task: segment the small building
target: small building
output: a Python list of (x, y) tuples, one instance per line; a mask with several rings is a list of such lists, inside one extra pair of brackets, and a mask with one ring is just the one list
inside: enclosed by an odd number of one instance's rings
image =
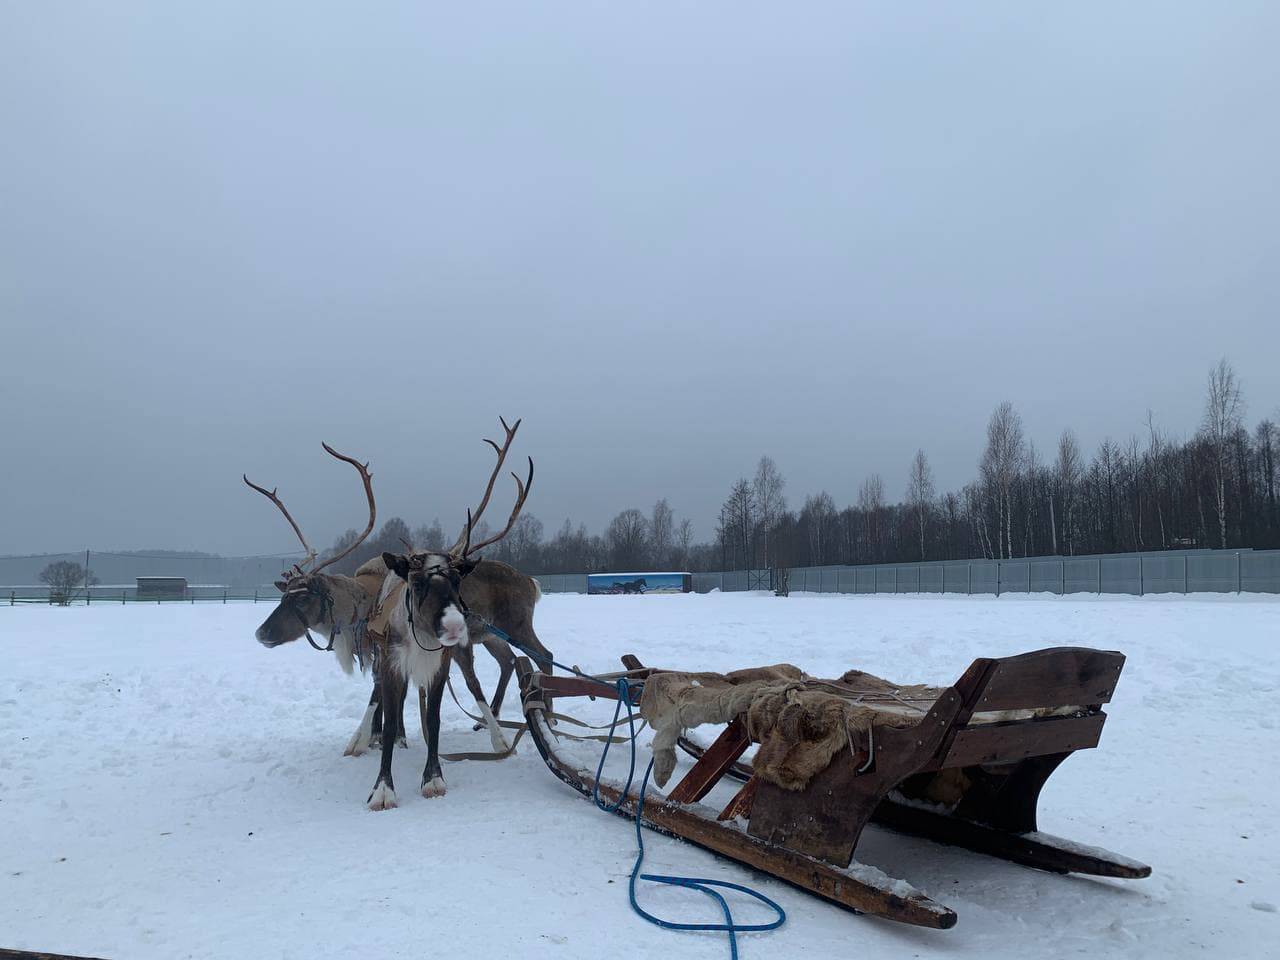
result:
[(187, 595), (187, 579), (183, 577), (150, 576), (136, 578), (136, 596), (138, 600), (176, 600), (185, 599)]

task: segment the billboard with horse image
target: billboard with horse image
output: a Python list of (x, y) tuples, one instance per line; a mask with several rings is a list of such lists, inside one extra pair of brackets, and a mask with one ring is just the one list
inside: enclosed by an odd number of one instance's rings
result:
[(692, 591), (692, 575), (686, 572), (650, 572), (648, 573), (615, 573), (591, 574), (587, 577), (588, 595), (620, 594), (685, 593)]

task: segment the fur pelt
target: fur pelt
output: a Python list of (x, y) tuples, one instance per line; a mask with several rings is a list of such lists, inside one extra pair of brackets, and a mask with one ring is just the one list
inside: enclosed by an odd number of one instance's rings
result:
[(656, 673), (646, 680), (639, 713), (656, 729), (653, 744), (655, 782), (662, 787), (675, 768), (675, 743), (684, 730), (706, 723), (726, 723), (742, 715), (751, 739), (759, 744), (752, 767), (759, 777), (789, 790), (802, 790), (841, 751), (862, 742), (873, 723), (897, 727), (915, 725), (942, 691), (926, 686), (903, 687), (853, 669), (837, 680), (816, 680), (789, 663), (726, 673)]

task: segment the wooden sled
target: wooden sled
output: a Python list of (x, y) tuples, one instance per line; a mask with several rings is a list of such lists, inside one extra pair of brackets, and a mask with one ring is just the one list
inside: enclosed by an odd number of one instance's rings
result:
[[(739, 759), (752, 743), (742, 716), (734, 719), (708, 748), (681, 742), (698, 761), (664, 798), (651, 791), (645, 798), (643, 821), (658, 831), (684, 839), (772, 875), (847, 909), (921, 926), (944, 929), (954, 926), (957, 914), (914, 888), (854, 859), (857, 843), (867, 821), (1053, 872), (1132, 878), (1149, 877), (1151, 867), (1100, 849), (1076, 844), (1037, 831), (1036, 810), (1041, 787), (1060, 763), (1076, 750), (1096, 746), (1125, 657), (1120, 653), (1078, 648), (1053, 648), (1007, 658), (977, 660), (908, 727), (873, 724), (869, 744), (839, 755), (801, 791), (787, 790), (759, 778)], [(556, 736), (543, 715), (543, 697), (614, 697), (617, 691), (580, 677), (548, 676), (535, 672), (525, 657), (516, 663), (529, 735), (555, 776), (589, 797), (595, 785), (594, 773), (556, 753)], [(721, 811), (700, 803), (726, 774), (745, 783)], [(638, 703), (645, 678), (658, 671), (629, 656), (622, 658), (628, 678), (634, 703)], [(632, 790), (617, 812), (634, 819), (638, 796)], [(619, 800), (620, 790), (602, 781), (599, 795), (610, 804)]]

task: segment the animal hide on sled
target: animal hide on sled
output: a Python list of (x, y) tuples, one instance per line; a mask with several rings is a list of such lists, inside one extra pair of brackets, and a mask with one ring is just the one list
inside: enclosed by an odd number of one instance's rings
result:
[(723, 724), (743, 715), (750, 738), (759, 745), (752, 768), (761, 778), (789, 790), (802, 790), (840, 751), (865, 744), (871, 724), (903, 727), (916, 725), (942, 691), (938, 687), (896, 685), (857, 670), (850, 670), (837, 680), (816, 680), (789, 663), (724, 673), (655, 672), (645, 682), (639, 713), (656, 729), (653, 745), (655, 783), (663, 787), (675, 769), (675, 743), (685, 730), (707, 723)]

